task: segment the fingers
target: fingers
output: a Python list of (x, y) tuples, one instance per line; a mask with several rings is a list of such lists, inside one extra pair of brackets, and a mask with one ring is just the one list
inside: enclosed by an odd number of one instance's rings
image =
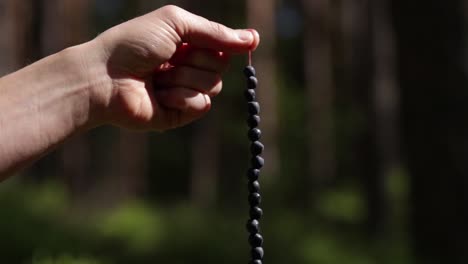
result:
[(225, 53), (207, 49), (194, 48), (192, 45), (185, 44), (180, 46), (170, 61), (170, 64), (177, 66), (182, 65), (190, 66), (208, 71), (216, 72), (220, 73), (224, 72), (227, 68), (229, 63), (229, 56)]
[(170, 61), (171, 67), (163, 69), (155, 74), (153, 80), (153, 84), (156, 99), (161, 106), (159, 110), (159, 120), (169, 128), (175, 128), (189, 123), (203, 116), (211, 107), (211, 102), (210, 98), (219, 94), (222, 88), (221, 76), (221, 72), (227, 68), (228, 63), (228, 59), (225, 54), (206, 49), (195, 48), (190, 45), (182, 45)]
[(168, 108), (175, 109), (185, 112), (205, 112), (209, 109), (211, 105), (211, 101), (209, 96), (194, 90), (182, 87), (172, 87), (174, 88), (161, 89), (156, 91), (155, 95), (158, 102)]
[(167, 128), (173, 128), (185, 125), (203, 116), (211, 107), (211, 101), (209, 96), (191, 89), (180, 87), (173, 87), (175, 88), (157, 90), (155, 94), (156, 98), (162, 106), (160, 109), (160, 117)]
[(222, 87), (221, 78), (221, 73), (226, 70), (229, 61), (228, 56), (223, 53), (217, 52), (212, 50), (195, 48), (189, 45), (182, 45), (171, 60), (171, 64), (175, 66), (164, 70), (157, 73), (154, 78), (154, 85), (159, 88), (178, 87), (184, 87), (196, 90), (203, 93), (207, 94), (211, 97), (215, 96), (220, 93)]
[(176, 87), (183, 87), (195, 90), (195, 91), (206, 94), (211, 97), (213, 97), (220, 93), (222, 87), (221, 78), (219, 74), (212, 72), (206, 71), (191, 67), (185, 66), (181, 66), (179, 67), (174, 67), (165, 71), (158, 73), (155, 77), (153, 82), (156, 89), (160, 89)]
[(166, 6), (158, 10), (162, 15), (163, 19), (176, 31), (182, 41), (202, 48), (206, 48), (221, 51), (238, 53), (256, 49), (260, 41), (258, 33), (254, 30), (234, 30), (223, 25), (193, 14), (175, 6)]

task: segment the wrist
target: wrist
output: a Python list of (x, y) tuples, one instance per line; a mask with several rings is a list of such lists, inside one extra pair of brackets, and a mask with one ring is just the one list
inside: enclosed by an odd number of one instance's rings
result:
[(99, 42), (98, 38), (76, 46), (71, 47), (63, 51), (65, 60), (71, 60), (76, 68), (74, 74), (78, 75), (78, 77), (86, 95), (89, 103), (89, 117), (84, 126), (88, 129), (108, 122), (109, 116), (109, 107), (112, 95), (112, 79), (109, 75), (107, 65), (107, 55), (100, 41)]

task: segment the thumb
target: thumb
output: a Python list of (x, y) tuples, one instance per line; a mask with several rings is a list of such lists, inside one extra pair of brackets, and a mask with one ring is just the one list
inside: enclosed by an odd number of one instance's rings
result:
[(235, 30), (197, 15), (191, 13), (183, 9), (176, 6), (167, 6), (161, 9), (166, 13), (165, 18), (167, 23), (176, 31), (180, 38), (181, 42), (188, 43), (201, 48), (213, 49), (219, 51), (238, 53), (256, 49), (259, 44), (260, 40), (258, 32), (252, 29), (239, 29)]

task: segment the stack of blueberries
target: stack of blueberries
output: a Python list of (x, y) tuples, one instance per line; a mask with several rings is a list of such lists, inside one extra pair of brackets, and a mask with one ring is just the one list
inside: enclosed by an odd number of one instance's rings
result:
[(263, 214), (263, 212), (260, 206), (261, 200), (259, 178), (260, 170), (264, 164), (264, 159), (260, 156), (262, 153), (264, 148), (263, 144), (259, 141), (261, 136), (261, 131), (258, 127), (260, 122), (260, 115), (259, 117), (260, 108), (259, 104), (256, 100), (256, 90), (258, 83), (255, 70), (252, 66), (248, 66), (244, 69), (244, 73), (247, 79), (247, 88), (245, 91), (245, 97), (247, 101), (248, 113), (247, 123), (249, 128), (248, 137), (251, 143), (250, 146), (250, 150), (252, 157), (250, 162), (251, 166), (248, 170), (247, 174), (248, 180), (248, 186), (249, 194), (248, 199), (250, 207), (250, 218), (247, 223), (247, 229), (249, 233), (249, 243), (251, 247), (251, 260), (249, 264), (262, 264), (264, 255), (263, 244), (263, 238), (260, 232), (259, 225), (259, 221)]

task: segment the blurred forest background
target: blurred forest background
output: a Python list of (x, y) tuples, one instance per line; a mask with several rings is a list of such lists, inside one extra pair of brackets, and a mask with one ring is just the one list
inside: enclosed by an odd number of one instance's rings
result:
[[(225, 1), (99, 0), (0, 0), (0, 75), (6, 74), (62, 49), (89, 40), (109, 27), (167, 4), (176, 4), (190, 11), (235, 28), (257, 28), (263, 41), (252, 57), (259, 76), (266, 164), (261, 181), (265, 215), (262, 226), (265, 239), (266, 263), (332, 264), (415, 263), (468, 263), (468, 10), (468, 1), (402, 0), (276, 0)], [(102, 127), (76, 137), (23, 172), (0, 185), (0, 263), (68, 264), (147, 263), (246, 263), (248, 258), (247, 234), (244, 227), (247, 219), (246, 180), (244, 176), (248, 161), (242, 70), (247, 58), (237, 57), (224, 77), (224, 92), (214, 100), (212, 111), (202, 120), (183, 128), (163, 133), (136, 133), (112, 127)]]

